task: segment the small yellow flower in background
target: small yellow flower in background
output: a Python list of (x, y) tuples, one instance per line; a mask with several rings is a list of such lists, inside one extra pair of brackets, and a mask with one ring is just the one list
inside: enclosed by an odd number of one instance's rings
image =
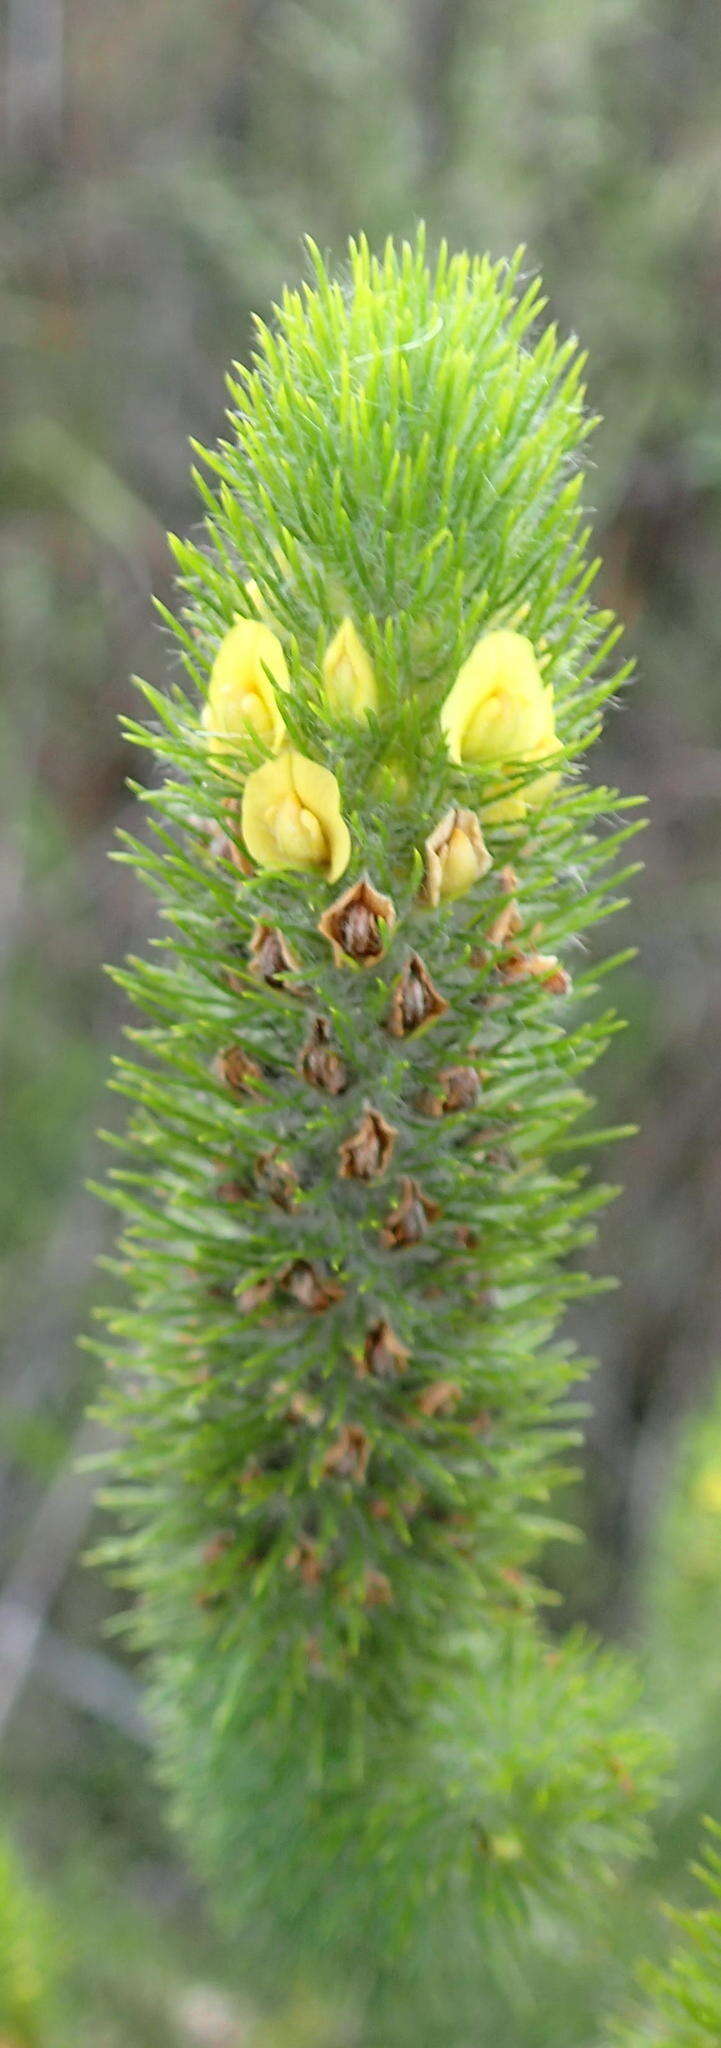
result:
[(323, 662), (323, 676), (327, 698), (331, 708), (341, 716), (360, 718), (368, 711), (377, 709), (377, 684), (371, 660), (350, 617), (345, 617), (327, 650)]
[[(452, 761), (509, 768), (551, 756), (561, 748), (555, 729), (552, 685), (544, 683), (532, 642), (522, 634), (502, 628), (479, 639), (461, 669), (441, 711), (441, 724)], [(542, 802), (555, 785), (557, 775), (552, 771), (486, 809), (486, 817), (500, 823), (523, 817), (528, 806)]]
[(699, 1476), (693, 1489), (694, 1501), (696, 1506), (710, 1513), (721, 1515), (721, 1465), (706, 1468)]
[(351, 855), (350, 833), (340, 811), (340, 789), (333, 773), (294, 750), (286, 750), (250, 774), (244, 787), (241, 811), (241, 829), (248, 852), (260, 867), (275, 869), (289, 868), (320, 871), (333, 883), (344, 871)]
[(212, 742), (212, 752), (220, 758), (226, 757), (233, 742), (241, 744), (250, 730), (275, 751), (283, 745), (285, 726), (274, 691), (288, 691), (290, 680), (281, 643), (268, 626), (257, 620), (237, 619), (221, 642), (211, 672), (208, 696), (202, 715), (202, 723)]
[(448, 811), (425, 843), (426, 862), (425, 895), (431, 905), (436, 906), (442, 898), (453, 899), (464, 893), (487, 872), (491, 864), (491, 857), (486, 846), (477, 816), (469, 810), (454, 807)]

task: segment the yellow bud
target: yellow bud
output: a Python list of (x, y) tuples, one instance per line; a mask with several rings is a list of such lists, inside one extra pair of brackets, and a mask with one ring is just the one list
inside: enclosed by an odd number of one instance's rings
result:
[(336, 778), (328, 769), (293, 750), (286, 750), (250, 774), (245, 784), (241, 810), (241, 829), (248, 852), (259, 866), (272, 869), (290, 868), (322, 872), (330, 882), (337, 880), (347, 866), (351, 849), (350, 834), (340, 811), (340, 792)]
[(453, 899), (464, 893), (486, 873), (491, 864), (491, 857), (485, 844), (479, 821), (473, 812), (457, 807), (448, 811), (425, 843), (426, 863), (425, 896), (434, 907), (442, 898)]
[(285, 692), (289, 687), (289, 677), (282, 646), (268, 626), (257, 620), (237, 619), (222, 641), (212, 668), (208, 696), (202, 717), (202, 723), (211, 740), (211, 752), (224, 761), (233, 747), (240, 748), (250, 730), (275, 752), (284, 744), (285, 728), (274, 690)]
[(323, 674), (327, 699), (333, 710), (341, 716), (359, 718), (368, 711), (377, 709), (377, 685), (372, 663), (350, 617), (345, 617), (326, 652), (323, 663)]
[[(441, 723), (451, 759), (458, 763), (475, 763), (507, 769), (555, 754), (561, 746), (555, 732), (552, 686), (544, 683), (533, 646), (524, 635), (505, 629), (487, 634), (475, 644), (441, 710)], [(523, 817), (528, 806), (542, 802), (556, 784), (556, 774), (542, 776), (486, 809), (486, 817), (500, 823)]]

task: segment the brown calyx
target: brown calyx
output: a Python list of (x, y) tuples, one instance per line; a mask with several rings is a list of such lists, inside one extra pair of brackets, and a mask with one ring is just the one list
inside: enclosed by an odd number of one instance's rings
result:
[(274, 1151), (269, 1150), (258, 1157), (255, 1163), (255, 1181), (260, 1192), (266, 1196), (277, 1206), (287, 1211), (293, 1207), (299, 1188), (298, 1176), (290, 1163)]
[(349, 1479), (360, 1485), (365, 1480), (370, 1454), (370, 1440), (364, 1428), (358, 1424), (346, 1424), (341, 1428), (338, 1438), (329, 1448), (324, 1457), (321, 1469), (324, 1475)]
[(333, 1096), (341, 1095), (348, 1086), (348, 1072), (343, 1060), (331, 1045), (331, 1027), (326, 1019), (317, 1014), (312, 1022), (308, 1038), (300, 1053), (299, 1066), (300, 1074), (308, 1083)]
[(287, 945), (282, 933), (276, 928), (262, 922), (255, 925), (249, 947), (250, 972), (271, 987), (282, 986), (283, 977), (289, 973), (297, 970), (298, 964)]
[(439, 823), (425, 841), (425, 873), (422, 891), (423, 899), (433, 907), (437, 907), (444, 892), (444, 867), (456, 841), (456, 835), (461, 835), (474, 859), (478, 879), (482, 878), (493, 863), (484, 839), (479, 818), (470, 810), (453, 806), (448, 809)]
[(272, 1383), (270, 1391), (276, 1399), (281, 1400), (290, 1395), (281, 1413), (281, 1420), (295, 1425), (306, 1424), (314, 1428), (319, 1426), (323, 1419), (324, 1410), (321, 1404), (302, 1389), (298, 1389), (289, 1395), (289, 1387), (287, 1381), (280, 1379)]
[(571, 977), (555, 956), (533, 952), (529, 954), (514, 951), (497, 969), (504, 984), (511, 985), (529, 979), (539, 979), (550, 994), (565, 995), (571, 990)]
[(216, 1183), (215, 1192), (217, 1200), (226, 1205), (235, 1205), (248, 1199), (249, 1189), (247, 1185), (234, 1178), (221, 1179)]
[(402, 1374), (407, 1366), (410, 1354), (407, 1348), (401, 1343), (386, 1320), (382, 1319), (367, 1330), (361, 1361), (358, 1368), (361, 1375), (367, 1374), (380, 1379), (392, 1379)]
[(396, 920), (395, 908), (390, 898), (378, 892), (367, 879), (363, 878), (343, 892), (324, 913), (317, 928), (331, 944), (336, 965), (344, 965), (349, 959), (359, 964), (370, 964), (381, 956), (384, 946), (384, 926), (389, 932)]
[(498, 913), (487, 933), (488, 941), (495, 946), (502, 946), (511, 938), (517, 935), (522, 927), (522, 918), (518, 903), (514, 897), (509, 898)]
[(242, 1313), (252, 1313), (269, 1302), (273, 1293), (273, 1281), (268, 1278), (235, 1291), (235, 1299), (238, 1309)]
[(339, 1148), (340, 1161), (339, 1176), (369, 1182), (380, 1177), (385, 1171), (393, 1152), (397, 1132), (372, 1105), (366, 1104), (361, 1122), (355, 1132), (342, 1142)]
[(400, 1038), (408, 1036), (445, 1013), (450, 1006), (435, 987), (424, 963), (417, 953), (412, 953), (394, 990), (388, 1021), (388, 1028), (392, 1036)]
[(258, 1065), (244, 1050), (240, 1044), (233, 1044), (219, 1053), (214, 1062), (214, 1071), (218, 1078), (222, 1080), (234, 1094), (242, 1094), (248, 1092), (254, 1082), (262, 1078), (261, 1069)]
[(415, 1245), (425, 1237), (429, 1224), (440, 1215), (439, 1205), (424, 1196), (417, 1182), (408, 1175), (402, 1180), (400, 1200), (390, 1214), (381, 1232), (382, 1242), (390, 1248), (397, 1249)]
[(318, 1586), (321, 1582), (325, 1571), (325, 1564), (317, 1542), (314, 1538), (302, 1533), (285, 1558), (286, 1570), (297, 1571), (304, 1585), (310, 1588)]
[(343, 1297), (345, 1289), (325, 1275), (317, 1265), (299, 1259), (286, 1269), (281, 1277), (285, 1287), (298, 1304), (309, 1311), (321, 1312)]
[(461, 1389), (457, 1382), (446, 1380), (439, 1380), (426, 1387), (420, 1396), (418, 1404), (421, 1414), (430, 1419), (438, 1415), (448, 1415), (453, 1413), (461, 1397)]
[(386, 1574), (375, 1568), (367, 1567), (364, 1576), (363, 1603), (366, 1608), (389, 1605), (393, 1603), (393, 1593), (390, 1581)]
[(443, 1091), (442, 1098), (442, 1114), (450, 1114), (471, 1109), (476, 1106), (481, 1092), (481, 1076), (475, 1066), (451, 1066), (440, 1071), (439, 1080)]

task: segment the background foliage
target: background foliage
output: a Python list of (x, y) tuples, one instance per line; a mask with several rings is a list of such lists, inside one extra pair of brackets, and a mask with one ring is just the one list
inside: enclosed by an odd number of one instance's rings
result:
[[(703, 1400), (719, 1358), (719, 1105), (715, 1074), (721, 1005), (717, 879), (721, 833), (719, 513), (721, 509), (719, 132), (721, 53), (714, 0), (411, 0), (211, 1), (151, 0), (98, 11), (85, 0), (7, 0), (3, 45), (6, 207), (1, 324), (7, 398), (2, 513), (3, 694), (0, 709), (0, 946), (5, 986), (1, 1035), (5, 1121), (0, 1189), (0, 1286), (4, 1330), (0, 1419), (0, 1719), (10, 1815), (50, 1907), (63, 1960), (53, 2041), (233, 2043), (260, 2037), (229, 1963), (201, 1922), (191, 1884), (164, 1832), (138, 1751), (147, 1738), (134, 1674), (101, 1635), (108, 1589), (78, 1565), (89, 1531), (89, 1482), (74, 1470), (92, 1369), (73, 1344), (99, 1286), (91, 1271), (105, 1224), (82, 1189), (96, 1162), (94, 1126), (111, 1115), (102, 1086), (121, 1011), (98, 963), (144, 943), (150, 913), (126, 870), (105, 860), (113, 824), (130, 820), (117, 711), (131, 708), (130, 670), (161, 682), (166, 654), (151, 613), (150, 588), (170, 596), (165, 525), (184, 531), (196, 516), (188, 481), (187, 434), (212, 441), (221, 427), (225, 364), (247, 350), (250, 313), (303, 272), (302, 231), (336, 253), (361, 224), (373, 242), (426, 216), (430, 235), (503, 254), (523, 238), (563, 330), (576, 327), (591, 354), (590, 399), (607, 420), (594, 445), (597, 536), (606, 560), (602, 596), (625, 617), (643, 681), (609, 727), (602, 772), (623, 789), (647, 788), (652, 818), (627, 936), (643, 935), (641, 957), (617, 992), (631, 1025), (604, 1064), (604, 1121), (638, 1117), (643, 1130), (622, 1155), (627, 1194), (605, 1218), (598, 1265), (621, 1273), (621, 1291), (586, 1310), (578, 1334), (601, 1355), (581, 1510), (590, 1535), (585, 1552), (549, 1561), (574, 1614), (647, 1643), (650, 1689), (681, 1748), (679, 1787), (662, 1820), (663, 1875), (674, 1886), (694, 1843), (699, 1805), (721, 1814), (717, 1744), (718, 1507), (696, 1464), (721, 1465), (721, 1421), (711, 1413), (676, 1471), (676, 1420)], [(647, 1876), (621, 1904), (613, 1976), (591, 1937), (561, 1975), (553, 1938), (493, 2023), (509, 2044), (593, 2040), (630, 1955), (664, 1942)], [(325, 2024), (301, 1986), (282, 2038), (321, 2042)], [(19, 2041), (45, 2025), (40, 2008), (12, 2020)], [(353, 2016), (333, 2016), (327, 2040), (353, 2039)]]

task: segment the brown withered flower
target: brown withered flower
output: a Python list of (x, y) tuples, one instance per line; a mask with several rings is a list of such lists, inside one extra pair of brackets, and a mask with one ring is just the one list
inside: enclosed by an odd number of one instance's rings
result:
[(225, 1083), (232, 1093), (240, 1095), (249, 1091), (253, 1083), (261, 1078), (261, 1068), (244, 1050), (240, 1044), (234, 1044), (221, 1051), (214, 1062), (214, 1071), (217, 1077)]
[(361, 1485), (365, 1480), (371, 1448), (369, 1436), (360, 1424), (345, 1424), (341, 1429), (337, 1439), (329, 1448), (324, 1456), (321, 1469), (324, 1475), (347, 1479)]
[(362, 1357), (358, 1369), (362, 1376), (367, 1374), (380, 1379), (392, 1379), (403, 1373), (409, 1361), (410, 1353), (396, 1336), (388, 1322), (382, 1318), (367, 1330)]
[(390, 1248), (399, 1249), (417, 1244), (426, 1235), (429, 1223), (436, 1219), (440, 1213), (439, 1205), (424, 1196), (416, 1181), (408, 1176), (404, 1176), (401, 1186), (401, 1196), (396, 1206), (391, 1212), (381, 1232), (382, 1242)]
[(388, 1021), (388, 1028), (392, 1036), (400, 1038), (408, 1036), (445, 1013), (450, 1006), (435, 987), (424, 963), (417, 953), (412, 953), (394, 990)]
[(322, 1312), (343, 1297), (345, 1289), (330, 1278), (316, 1266), (304, 1260), (297, 1260), (287, 1268), (281, 1277), (284, 1286), (298, 1304), (309, 1311)]
[(385, 1171), (393, 1152), (397, 1132), (372, 1105), (366, 1104), (361, 1122), (355, 1132), (342, 1142), (339, 1148), (340, 1162), (340, 1177), (370, 1182), (380, 1177)]
[(298, 969), (298, 964), (287, 945), (282, 933), (276, 928), (262, 922), (255, 925), (249, 947), (250, 972), (271, 987), (281, 987), (285, 975)]
[(371, 964), (381, 956), (384, 948), (383, 925), (390, 932), (396, 920), (395, 908), (390, 898), (378, 892), (365, 877), (342, 893), (324, 913), (317, 928), (332, 946), (335, 964), (342, 967), (349, 959), (359, 964)]
[(348, 1072), (342, 1057), (332, 1048), (330, 1023), (319, 1014), (313, 1019), (308, 1037), (300, 1055), (299, 1064), (300, 1074), (308, 1083), (333, 1096), (341, 1095), (348, 1086)]
[(452, 900), (461, 895), (486, 874), (492, 863), (483, 835), (479, 819), (472, 811), (459, 807), (451, 807), (425, 841), (426, 860), (423, 893), (425, 900), (433, 907), (437, 907), (442, 898)]
[(453, 1413), (461, 1397), (461, 1389), (457, 1382), (446, 1380), (440, 1380), (427, 1386), (420, 1395), (418, 1404), (421, 1414), (427, 1418), (431, 1419), (438, 1415), (448, 1415)]
[(291, 1163), (272, 1150), (268, 1150), (257, 1158), (255, 1165), (255, 1179), (258, 1190), (279, 1207), (287, 1211), (293, 1207), (299, 1187), (298, 1177)]

